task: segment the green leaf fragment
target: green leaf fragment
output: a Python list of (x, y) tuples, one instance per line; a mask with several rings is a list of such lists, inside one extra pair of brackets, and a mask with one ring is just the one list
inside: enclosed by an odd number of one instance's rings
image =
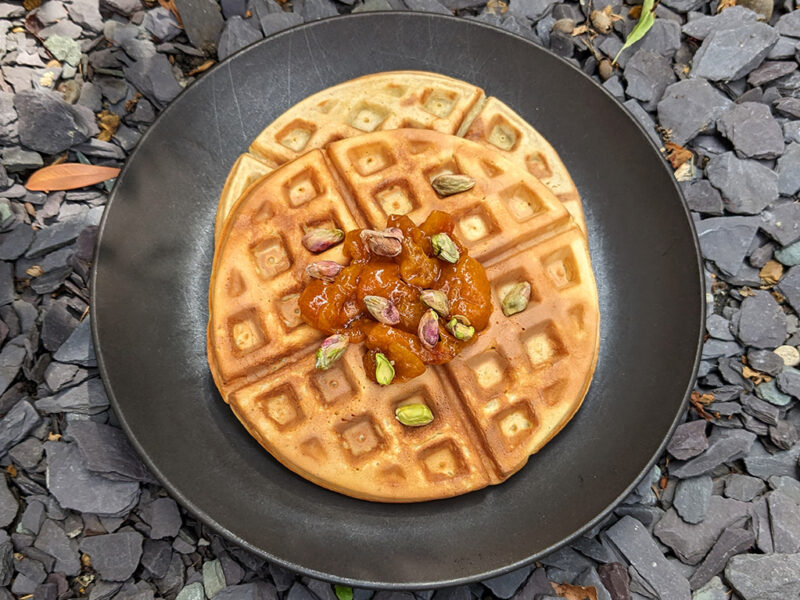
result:
[(335, 585), (334, 588), (338, 600), (353, 600), (353, 590), (350, 586)]
[(612, 64), (617, 62), (619, 56), (624, 50), (643, 38), (653, 25), (655, 20), (654, 7), (654, 0), (644, 0), (640, 17), (636, 25), (627, 38), (624, 44), (612, 61)]

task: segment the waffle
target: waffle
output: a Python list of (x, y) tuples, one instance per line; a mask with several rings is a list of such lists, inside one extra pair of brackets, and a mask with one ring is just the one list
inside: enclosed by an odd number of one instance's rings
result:
[[(561, 203), (537, 178), (491, 149), (465, 139), (428, 130), (400, 129), (345, 139), (302, 155), (251, 186), (228, 220), (216, 252), (210, 286), (209, 363), (220, 393), (247, 429), (276, 459), (298, 474), (322, 486), (357, 498), (388, 502), (412, 502), (453, 496), (506, 480), (566, 424), (581, 404), (594, 370), (599, 322), (597, 293), (584, 236)], [(417, 224), (436, 208), (454, 215), (456, 236), (485, 267), (493, 289), (493, 309), (488, 328), (456, 359), (407, 382), (381, 387), (369, 380), (362, 365), (363, 346), (353, 344), (328, 372), (315, 370), (314, 353), (324, 336), (301, 320), (296, 300), (304, 284), (304, 267), (314, 259), (344, 261), (341, 244), (314, 256), (300, 245), (304, 226), (333, 225), (345, 230), (384, 227), (389, 214), (408, 214)], [(472, 191), (439, 199), (428, 180), (445, 172), (465, 173), (477, 181)], [(394, 417), (399, 403), (425, 402), (436, 416), (432, 424), (417, 428), (404, 427)], [(499, 305), (507, 289), (523, 279), (534, 288), (528, 309), (505, 318)]]
[(250, 146), (248, 153), (240, 156), (229, 173), (220, 198), (215, 231), (217, 239), (232, 207), (249, 185), (279, 166), (312, 149), (324, 147), (330, 142), (378, 130), (405, 128), (427, 129), (463, 136), (501, 152), (542, 180), (565, 205), (576, 222), (585, 231), (584, 215), (577, 189), (557, 153), (544, 137), (505, 104), (493, 97), (486, 98), (482, 89), (468, 83), (433, 73), (410, 71), (397, 71), (364, 76), (324, 90), (305, 99), (292, 107), (263, 130)]

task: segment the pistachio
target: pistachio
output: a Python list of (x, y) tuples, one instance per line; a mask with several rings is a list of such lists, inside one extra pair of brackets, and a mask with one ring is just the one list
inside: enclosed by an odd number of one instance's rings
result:
[(418, 403), (416, 404), (409, 404), (398, 406), (395, 412), (396, 418), (402, 425), (413, 427), (424, 426), (430, 424), (434, 418), (433, 414), (429, 407), (424, 404)]
[(325, 339), (322, 343), (316, 354), (316, 368), (322, 370), (326, 370), (330, 368), (334, 362), (338, 360), (347, 348), (349, 341), (346, 335), (334, 334)]
[(307, 230), (302, 239), (302, 245), (311, 252), (318, 253), (338, 244), (343, 240), (345, 236), (343, 230), (332, 228), (315, 228)]
[(467, 175), (459, 174), (441, 174), (431, 180), (431, 185), (440, 196), (444, 197), (464, 192), (470, 190), (475, 184), (475, 180)]
[(390, 384), (394, 378), (395, 374), (395, 370), (393, 365), (385, 355), (381, 353), (377, 353), (375, 356), (376, 364), (376, 371), (375, 373), (378, 384), (385, 386)]
[(431, 241), (434, 253), (438, 258), (454, 264), (459, 260), (459, 251), (453, 240), (445, 233), (438, 233), (431, 236)]
[(468, 341), (475, 335), (475, 329), (471, 325), (469, 320), (462, 315), (455, 315), (446, 325), (446, 327), (456, 339), (463, 341)]
[(420, 299), (425, 305), (434, 310), (441, 316), (446, 317), (449, 313), (449, 303), (446, 294), (438, 290), (427, 289), (429, 290), (423, 290), (420, 294)]
[(402, 250), (402, 241), (404, 237), (403, 232), (398, 228), (388, 228), (380, 231), (376, 230), (363, 230), (360, 235), (367, 243), (371, 251), (375, 254), (380, 256), (391, 257), (397, 256)]
[(345, 267), (333, 261), (324, 260), (311, 263), (306, 267), (306, 272), (311, 278), (320, 279), (329, 283), (333, 282), (337, 274)]
[(437, 312), (431, 308), (424, 313), (419, 322), (418, 329), (418, 336), (422, 344), (426, 347), (430, 349), (434, 347), (438, 343), (440, 338)]
[(509, 316), (524, 311), (529, 302), (531, 294), (531, 285), (526, 281), (515, 283), (510, 289), (502, 300), (502, 308), (504, 315)]
[(364, 296), (364, 303), (367, 309), (370, 313), (378, 322), (389, 325), (397, 325), (400, 321), (400, 313), (394, 304), (389, 299), (374, 295)]

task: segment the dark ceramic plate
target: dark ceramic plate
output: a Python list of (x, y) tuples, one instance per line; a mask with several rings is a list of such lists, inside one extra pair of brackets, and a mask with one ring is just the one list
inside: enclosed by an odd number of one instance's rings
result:
[[(119, 178), (103, 221), (93, 280), (94, 333), (101, 372), (123, 427), (154, 473), (184, 506), (222, 534), (273, 561), (317, 577), (369, 587), (434, 587), (481, 579), (518, 567), (546, 554), (598, 521), (631, 489), (658, 456), (681, 414), (695, 373), (704, 317), (701, 272), (692, 225), (672, 176), (645, 133), (607, 93), (571, 65), (522, 39), (468, 20), (412, 13), (372, 13), (318, 22), (269, 38), (216, 67), (177, 99), (147, 132)], [(566, 429), (507, 483), (452, 499), (408, 505), (386, 505), (355, 500), (312, 485), (278, 464), (250, 437), (218, 395), (206, 364), (207, 289), (213, 251), (213, 226), (217, 200), (229, 168), (262, 128), (294, 103), (319, 90), (367, 73), (403, 69), (430, 70), (475, 83), (525, 116), (559, 150), (583, 197), (602, 316), (602, 334), (596, 375), (584, 405)]]

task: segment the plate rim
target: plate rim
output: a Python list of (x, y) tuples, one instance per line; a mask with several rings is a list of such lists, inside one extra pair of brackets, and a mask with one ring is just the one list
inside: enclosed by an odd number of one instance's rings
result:
[[(630, 484), (592, 519), (570, 535), (532, 555), (510, 564), (472, 575), (426, 582), (408, 583), (384, 582), (343, 577), (309, 568), (267, 552), (239, 537), (202, 510), (163, 475), (133, 432), (122, 412), (119, 403), (107, 377), (107, 370), (100, 342), (97, 320), (92, 317), (90, 325), (100, 378), (120, 426), (131, 444), (161, 485), (191, 515), (222, 537), (244, 548), (269, 562), (273, 562), (298, 574), (315, 578), (333, 584), (373, 590), (414, 591), (457, 586), (488, 580), (530, 565), (541, 558), (567, 545), (608, 517), (624, 498), (628, 496), (651, 470), (663, 453), (686, 411), (699, 369), (707, 314), (704, 267), (699, 241), (692, 216), (682, 191), (659, 148), (646, 130), (613, 94), (568, 60), (524, 37), (480, 20), (430, 12), (409, 10), (392, 10), (367, 12), (334, 16), (296, 25), (266, 37), (237, 51), (210, 69), (205, 75), (227, 68), (233, 60), (279, 38), (332, 22), (358, 19), (367, 20), (389, 16), (408, 16), (436, 20), (444, 20), (489, 29), (529, 45), (532, 50), (544, 52), (559, 63), (562, 68), (569, 68), (587, 80), (615, 103), (617, 108), (638, 131), (644, 141), (660, 158), (661, 165), (669, 174), (673, 189), (682, 208), (693, 246), (699, 282), (699, 325), (694, 361), (680, 405), (663, 439), (644, 467)], [(141, 137), (133, 151), (128, 155), (111, 191), (98, 227), (90, 280), (90, 307), (96, 307), (96, 284), (101, 244), (111, 207), (131, 165), (160, 120), (173, 111), (180, 98), (195, 87), (203, 77), (186, 87), (166, 105)], [(592, 381), (586, 395), (592, 392)]]

